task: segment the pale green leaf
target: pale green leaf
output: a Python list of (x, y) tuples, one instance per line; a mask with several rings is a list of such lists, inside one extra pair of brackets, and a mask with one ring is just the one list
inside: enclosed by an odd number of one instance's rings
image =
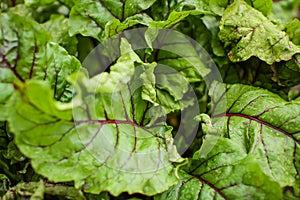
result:
[(188, 173), (183, 171), (180, 173), (181, 179), (179, 184), (170, 188), (169, 190), (155, 197), (155, 200), (174, 199), (200, 199), (198, 200), (228, 199), (282, 199), (282, 193), (278, 184), (265, 175), (255, 161), (240, 150), (238, 145), (228, 139), (220, 138), (210, 153), (205, 158), (199, 158), (196, 153), (189, 169), (188, 168)]
[[(86, 192), (95, 193), (107, 191), (116, 196), (123, 192), (153, 195), (164, 191), (177, 182), (173, 165), (169, 160), (169, 153), (165, 140), (171, 136), (171, 129), (162, 122), (153, 122), (152, 116), (157, 113), (152, 112), (152, 104), (141, 99), (141, 89), (139, 85), (141, 72), (137, 70), (131, 82), (127, 83), (127, 87), (113, 93), (96, 93), (89, 88), (97, 83), (80, 73), (72, 78), (76, 85), (78, 94), (73, 103), (73, 108), (54, 101), (51, 95), (52, 91), (47, 83), (32, 80), (18, 85), (19, 92), (14, 94), (10, 102), (9, 111), (9, 120), (12, 130), (15, 134), (15, 142), (23, 154), (30, 158), (33, 167), (37, 173), (41, 174), (55, 182), (74, 181), (77, 188), (82, 187)], [(172, 148), (171, 157), (175, 155)]]
[(237, 0), (226, 9), (220, 23), (220, 29), (219, 36), (221, 40), (225, 45), (225, 47), (228, 51), (228, 56), (232, 62), (238, 62), (248, 60), (251, 56), (255, 56), (269, 64), (270, 64), (284, 60), (289, 60), (295, 54), (300, 52), (300, 49), (291, 42), (289, 40), (285, 32), (281, 31), (261, 13), (251, 7), (243, 1)]
[(300, 159), (299, 155), (300, 145), (300, 129), (299, 125), (300, 107), (300, 99), (288, 102), (284, 100), (277, 95), (266, 90), (250, 86), (236, 84), (234, 85), (228, 85), (226, 94), (214, 99), (213, 102), (217, 102), (213, 106), (213, 110), (218, 106), (218, 102), (222, 102), (226, 97), (227, 105), (226, 113), (212, 113), (215, 119), (226, 118), (226, 124), (219, 124), (223, 129), (223, 135), (240, 145), (240, 149), (246, 153), (253, 156), (257, 161), (264, 172), (275, 180), (283, 187), (289, 186), (290, 187), (299, 188), (299, 181)]

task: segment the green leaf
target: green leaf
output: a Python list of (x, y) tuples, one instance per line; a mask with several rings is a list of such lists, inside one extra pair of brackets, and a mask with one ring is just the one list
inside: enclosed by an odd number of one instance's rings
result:
[(187, 79), (191, 82), (198, 82), (200, 81), (211, 72), (210, 68), (205, 65), (211, 62), (209, 57), (205, 51), (200, 45), (196, 44), (194, 40), (182, 34), (175, 31), (168, 31), (168, 29), (153, 28), (149, 28), (145, 33), (145, 39), (150, 48), (153, 50), (153, 55), (148, 59), (155, 62), (172, 68), (179, 72)]
[(270, 15), (272, 11), (272, 0), (245, 0), (246, 2), (254, 8), (262, 13), (266, 16)]
[[(130, 80), (134, 73), (135, 63), (144, 64), (131, 48), (131, 45), (123, 38), (122, 37), (120, 44), (120, 51), (121, 55), (118, 59), (116, 63), (111, 66), (110, 67), (110, 72), (103, 72), (100, 74), (96, 75), (93, 79), (95, 84), (92, 84), (90, 90), (91, 91), (106, 93), (111, 93), (116, 92), (119, 90), (123, 89)], [(100, 84), (103, 87), (99, 87)]]
[(122, 32), (122, 31), (127, 29), (137, 24), (148, 25), (153, 21), (148, 15), (144, 14), (136, 14), (136, 15), (128, 17), (122, 22), (121, 23), (119, 19), (113, 19), (108, 22), (105, 27), (105, 37), (108, 38), (112, 36)]
[(283, 26), (288, 23), (294, 20), (297, 16), (298, 8), (300, 4), (300, 1), (298, 0), (287, 0), (283, 1), (277, 1), (273, 3), (273, 12), (276, 18), (276, 20), (279, 20), (281, 26), (283, 23)]
[(25, 5), (28, 6), (35, 7), (43, 5), (51, 4), (55, 2), (55, 0), (24, 0)]
[[(173, 165), (168, 159), (169, 153), (165, 142), (166, 138), (171, 137), (171, 130), (163, 121), (152, 122), (152, 116), (158, 113), (153, 113), (152, 105), (148, 102), (141, 100), (140, 77), (142, 71), (137, 70), (132, 80), (123, 89), (113, 93), (96, 92), (92, 89), (96, 83), (94, 78), (90, 79), (81, 72), (70, 81), (75, 83), (77, 88), (77, 97), (73, 100), (73, 105), (55, 102), (52, 98), (52, 91), (47, 83), (33, 80), (18, 85), (19, 92), (14, 94), (10, 102), (9, 111), (9, 121), (12, 129), (15, 134), (15, 141), (21, 152), (31, 159), (32, 165), (36, 172), (42, 174), (54, 182), (74, 181), (77, 188), (83, 187), (86, 192), (97, 193), (107, 191), (116, 196), (123, 192), (153, 195), (164, 191), (177, 182)], [(103, 87), (101, 84), (96, 86)]]
[(51, 15), (51, 18), (45, 23), (41, 25), (46, 29), (52, 34), (53, 40), (53, 41), (57, 43), (61, 46), (65, 48), (71, 55), (76, 55), (77, 51), (77, 44), (78, 42), (75, 36), (71, 37), (70, 37), (68, 32), (69, 30), (69, 19), (68, 19), (61, 15)]
[(149, 24), (149, 27), (160, 28), (170, 28), (176, 24), (184, 19), (192, 13), (192, 11), (184, 11), (180, 12), (174, 11), (170, 13), (167, 20), (163, 21), (154, 21)]
[[(219, 22), (217, 18), (210, 16), (205, 16), (201, 18), (203, 22), (207, 28), (207, 29), (211, 31), (212, 38), (211, 41), (211, 45), (212, 51), (216, 56), (220, 56), (223, 57), (226, 55), (223, 47), (222, 46), (221, 42), (218, 36), (219, 30)], [(200, 41), (204, 39), (201, 36), (198, 38), (195, 39), (200, 42)]]
[(31, 19), (33, 18), (32, 14), (33, 16), (33, 13), (31, 9), (27, 7), (23, 4), (19, 4), (15, 6), (10, 8), (9, 9), (7, 12), (9, 14), (15, 14), (28, 18), (26, 19)]
[(217, 99), (214, 99), (213, 102), (217, 102), (213, 106), (213, 110), (218, 106), (218, 102), (222, 102), (226, 97), (227, 105), (226, 113), (213, 113), (213, 117), (217, 119), (226, 118), (226, 125), (220, 124), (223, 128), (223, 132), (224, 136), (229, 138), (233, 141), (240, 145), (240, 149), (246, 153), (253, 156), (257, 161), (264, 172), (275, 180), (283, 187), (289, 186), (290, 187), (299, 188), (299, 181), (300, 159), (299, 155), (300, 145), (300, 129), (299, 125), (300, 107), (300, 99), (288, 102), (284, 100), (277, 95), (266, 90), (246, 85), (235, 84), (233, 85), (228, 85), (226, 94)]
[(52, 0), (24, 0), (25, 5), (28, 7), (36, 8), (50, 6), (48, 5), (54, 4), (58, 4), (58, 3), (68, 6), (70, 8), (79, 0), (58, 0), (60, 1)]
[(288, 95), (288, 99), (291, 100), (298, 98), (300, 95), (300, 86), (299, 84), (291, 88), (290, 89)]
[[(225, 10), (228, 6), (234, 2), (233, 0), (203, 0), (199, 1), (195, 0), (185, 0), (187, 1), (182, 2), (182, 4), (187, 5), (194, 6), (195, 10), (203, 14), (210, 15), (221, 16), (223, 15)], [(252, 7), (261, 12), (266, 16), (268, 16), (272, 11), (272, 0), (246, 0), (244, 1)]]
[(287, 24), (286, 25), (286, 32), (288, 35), (290, 39), (294, 44), (299, 45), (300, 45), (300, 21), (298, 19), (294, 19), (293, 21)]
[(23, 82), (28, 79), (34, 79), (47, 80), (51, 85), (54, 90), (53, 95), (57, 100), (64, 101), (68, 101), (72, 96), (72, 89), (65, 79), (65, 77), (79, 69), (81, 65), (77, 59), (69, 55), (66, 50), (61, 47), (57, 44), (51, 42), (51, 37), (46, 30), (42, 28), (39, 24), (32, 20), (26, 19), (20, 16), (13, 14), (2, 14), (0, 17), (1, 22), (0, 27), (1, 32), (0, 33), (0, 88), (1, 88), (0, 95), (0, 120), (5, 120), (5, 105), (14, 90), (13, 82), (18, 81)]
[(107, 37), (120, 32), (127, 28), (137, 24), (147, 24), (152, 20), (145, 14), (139, 14), (140, 12), (149, 8), (156, 0), (148, 0), (141, 2), (136, 0), (118, 1), (108, 1), (104, 0), (98, 1), (86, 0), (88, 1), (78, 1), (72, 9), (70, 13), (70, 28), (69, 32), (71, 35), (80, 34), (93, 37), (101, 41), (105, 36)]
[(211, 15), (209, 14), (216, 15), (222, 15), (223, 12), (228, 3), (228, 1), (222, 0), (221, 1), (213, 0), (212, 1), (206, 0), (199, 1), (195, 0), (187, 0), (182, 3), (186, 6), (190, 6), (194, 9), (191, 9), (196, 12), (194, 13), (206, 14)]
[(261, 13), (251, 7), (241, 0), (237, 0), (226, 9), (220, 23), (220, 29), (219, 36), (222, 42), (224, 42), (225, 47), (228, 51), (228, 57), (233, 62), (238, 62), (248, 60), (251, 56), (255, 56), (269, 64), (270, 64), (284, 60), (289, 60), (295, 54), (300, 52), (300, 49), (291, 42), (289, 40), (285, 32), (281, 31), (273, 24)]
[(153, 65), (148, 67), (141, 76), (143, 83), (142, 98), (152, 103), (163, 106), (157, 109), (161, 109), (164, 111), (161, 113), (168, 113), (181, 110), (195, 103), (192, 98), (185, 98), (189, 90), (189, 84), (187, 80), (183, 77), (181, 73), (169, 67), (162, 65)]
[(282, 199), (282, 194), (279, 185), (263, 173), (257, 163), (250, 157), (246, 157), (247, 155), (241, 151), (238, 145), (228, 139), (220, 138), (210, 153), (204, 158), (199, 157), (195, 154), (190, 167), (188, 170), (189, 173), (182, 171), (181, 176), (181, 180), (179, 184), (170, 188), (169, 190), (155, 197), (155, 200), (174, 199), (201, 199), (199, 200), (219, 199)]

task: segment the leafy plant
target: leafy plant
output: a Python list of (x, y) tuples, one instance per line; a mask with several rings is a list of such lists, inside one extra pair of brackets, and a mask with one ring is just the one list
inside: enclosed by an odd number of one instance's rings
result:
[(0, 2), (0, 187), (1, 199), (187, 199), (300, 199), (300, 96), (300, 49), (299, 42), (300, 24), (297, 14), (300, 1), (240, 0), (225, 1), (187, 0), (144, 1), (130, 0), (123, 1), (63, 0), (5, 0)]

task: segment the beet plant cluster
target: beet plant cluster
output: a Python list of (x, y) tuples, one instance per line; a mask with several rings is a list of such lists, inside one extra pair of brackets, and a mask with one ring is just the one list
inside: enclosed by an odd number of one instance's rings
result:
[(1, 0), (0, 5), (0, 199), (6, 200), (19, 199), (101, 199), (105, 200), (116, 199), (193, 200), (279, 199), (292, 200), (300, 199), (300, 43), (299, 0), (272, 1), (267, 0), (50, 0)]

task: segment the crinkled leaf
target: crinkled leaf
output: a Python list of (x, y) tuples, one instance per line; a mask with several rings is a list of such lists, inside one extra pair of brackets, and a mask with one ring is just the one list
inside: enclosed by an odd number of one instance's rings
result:
[(145, 14), (136, 14), (136, 15), (128, 17), (122, 22), (121, 23), (119, 19), (113, 19), (108, 22), (105, 27), (105, 37), (109, 38), (110, 37), (116, 34), (120, 33), (124, 30), (128, 29), (128, 28), (133, 26), (137, 24), (149, 25), (153, 20), (147, 15)]
[(184, 19), (192, 13), (192, 11), (184, 11), (180, 12), (174, 11), (170, 13), (167, 20), (163, 21), (154, 21), (149, 24), (149, 27), (164, 28), (169, 28), (173, 26)]
[(106, 36), (110, 36), (115, 33), (118, 33), (123, 30), (139, 23), (144, 24), (149, 24), (150, 18), (145, 14), (137, 14), (150, 7), (156, 0), (148, 0), (141, 2), (136, 0), (116, 1), (95, 1), (89, 0), (87, 1), (78, 1), (72, 9), (70, 13), (70, 29), (69, 31), (71, 35), (77, 34), (79, 33), (85, 36), (90, 36), (95, 38), (101, 41), (104, 37), (104, 29), (106, 33)]
[(51, 15), (51, 18), (45, 23), (41, 25), (50, 32), (54, 40), (53, 41), (57, 43), (63, 47), (72, 55), (76, 55), (77, 51), (77, 44), (78, 42), (75, 36), (71, 37), (70, 37), (68, 32), (69, 30), (69, 19), (68, 19), (61, 15)]
[(15, 14), (2, 14), (0, 18), (1, 19), (0, 30), (0, 82), (0, 120), (5, 119), (5, 104), (14, 90), (13, 85), (13, 81), (23, 81), (29, 79), (37, 79), (49, 81), (54, 90), (53, 95), (57, 100), (68, 101), (72, 96), (72, 89), (66, 81), (65, 77), (79, 69), (81, 65), (75, 57), (68, 55), (67, 51), (55, 43), (48, 42), (51, 38), (47, 31), (43, 29), (40, 25), (32, 20), (27, 20)]
[[(54, 101), (51, 96), (52, 91), (46, 83), (38, 81), (30, 81), (18, 85), (19, 92), (14, 94), (10, 102), (9, 111), (9, 122), (14, 133), (16, 143), (22, 152), (32, 160), (32, 165), (36, 171), (53, 181), (75, 181), (76, 187), (83, 187), (86, 192), (97, 193), (106, 190), (117, 196), (122, 192), (135, 193), (140, 193), (151, 195), (162, 192), (177, 182), (173, 167), (169, 159), (169, 155), (164, 139), (170, 137), (170, 129), (162, 122), (151, 122), (153, 115), (158, 114), (152, 112), (152, 105), (148, 102), (141, 100), (140, 76), (142, 72), (137, 72), (132, 81), (120, 90), (114, 93), (104, 93), (96, 92), (92, 89), (97, 83), (94, 79), (90, 79), (82, 73), (73, 76), (71, 82), (77, 85), (77, 96), (74, 100), (72, 105), (62, 104)], [(96, 87), (103, 87), (101, 84)]]
[(225, 45), (225, 47), (228, 51), (228, 56), (232, 62), (238, 62), (248, 60), (251, 56), (255, 56), (269, 64), (283, 60), (289, 60), (295, 54), (300, 52), (300, 49), (291, 42), (289, 40), (285, 32), (281, 31), (261, 13), (254, 9), (244, 2), (240, 0), (237, 0), (226, 9), (220, 23), (220, 29), (219, 36), (221, 40)]
[[(204, 14), (211, 14), (219, 16), (223, 15), (225, 10), (230, 4), (234, 2), (233, 0), (203, 0), (199, 1), (195, 0), (187, 0), (181, 3), (183, 4), (192, 6), (194, 7), (194, 11), (202, 12)], [(245, 0), (248, 4), (257, 10), (261, 11), (266, 16), (270, 14), (272, 10), (272, 0)]]
[(210, 153), (206, 157), (202, 158), (198, 157), (196, 152), (188, 173), (182, 171), (181, 176), (181, 180), (179, 184), (170, 188), (169, 190), (155, 197), (155, 200), (174, 199), (204, 199), (202, 200), (216, 199), (282, 199), (282, 194), (278, 183), (274, 182), (262, 172), (258, 164), (252, 158), (245, 158), (246, 154), (240, 150), (238, 145), (228, 139), (220, 138)]
[(33, 13), (31, 9), (27, 7), (23, 4), (19, 4), (15, 6), (10, 8), (6, 13), (16, 14), (22, 16), (27, 17), (25, 18), (32, 19), (33, 17)]
[[(115, 64), (110, 67), (110, 72), (103, 72), (95, 77), (94, 76), (94, 80), (95, 84), (91, 86), (90, 90), (93, 90), (99, 92), (109, 93), (116, 92), (124, 88), (124, 84), (126, 85), (130, 80), (134, 73), (135, 63), (136, 62), (142, 64), (142, 62), (140, 59), (131, 48), (131, 46), (126, 40), (122, 38), (121, 40), (120, 47), (120, 51), (121, 55), (118, 59)], [(103, 87), (98, 87), (98, 85), (100, 85)], [(88, 59), (90, 58), (89, 56)]]
[(142, 98), (152, 103), (162, 106), (158, 109), (162, 109), (163, 113), (168, 113), (181, 110), (189, 106), (194, 104), (193, 99), (188, 95), (189, 85), (188, 81), (183, 77), (181, 73), (169, 67), (162, 65), (153, 65), (149, 66), (141, 76), (143, 83)]
[[(300, 99), (288, 102), (284, 100), (277, 95), (266, 90), (250, 86), (236, 84), (227, 86), (226, 98), (227, 104), (226, 113), (213, 113), (216, 119), (226, 117), (226, 123), (224, 129), (224, 135), (237, 143), (244, 152), (252, 155), (256, 159), (263, 171), (279, 183), (283, 187), (290, 186), (298, 189), (300, 184), (299, 180), (300, 160), (299, 152), (300, 148), (300, 129), (299, 125), (300, 107)], [(225, 95), (213, 100), (214, 104), (213, 109), (218, 107), (218, 102), (224, 101)]]

